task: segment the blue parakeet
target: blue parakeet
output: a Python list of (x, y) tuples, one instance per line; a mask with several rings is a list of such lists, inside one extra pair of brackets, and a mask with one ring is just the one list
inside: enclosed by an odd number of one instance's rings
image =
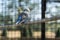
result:
[[(22, 23), (26, 23), (29, 17), (29, 12), (30, 12), (29, 8), (24, 9), (22, 13), (19, 13), (18, 19), (17, 19), (16, 24), (18, 24), (21, 23), (21, 21), (23, 21)], [(24, 21), (23, 21), (24, 20)]]

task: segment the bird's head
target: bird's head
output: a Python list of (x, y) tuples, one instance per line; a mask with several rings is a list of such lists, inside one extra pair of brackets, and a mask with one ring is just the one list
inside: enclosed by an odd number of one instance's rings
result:
[(23, 12), (27, 14), (30, 14), (30, 9), (28, 8), (24, 8)]

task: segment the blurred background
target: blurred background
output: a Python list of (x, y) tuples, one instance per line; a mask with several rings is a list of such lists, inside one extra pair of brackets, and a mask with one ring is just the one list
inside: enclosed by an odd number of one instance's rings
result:
[[(30, 9), (30, 14), (29, 15), (30, 15), (30, 22), (36, 22), (38, 21), (41, 20), (41, 0), (0, 0), (0, 26), (4, 26), (4, 25), (13, 25), (16, 21), (18, 17), (19, 14), (18, 11), (17, 11), (20, 6), (20, 12), (22, 12), (24, 8), (29, 8)], [(45, 18), (55, 18), (55, 17), (60, 17), (60, 0), (47, 0), (47, 2), (46, 2), (46, 13), (45, 13)], [(46, 38), (55, 38), (57, 29), (58, 30), (59, 27), (60, 27), (60, 20), (55, 20), (55, 21), (45, 22), (46, 26), (45, 28), (46, 28)], [(41, 38), (41, 23), (38, 24), (36, 23), (36, 24), (32, 24), (28, 26), (31, 28), (32, 31), (32, 35), (33, 35), (32, 37), (35, 37), (38, 38), (38, 37)], [(12, 31), (7, 32), (7, 35), (9, 35), (8, 37), (10, 37), (10, 36), (13, 37), (11, 36), (12, 34), (11, 33), (14, 33)], [(19, 29), (18, 31), (16, 31), (16, 35), (17, 33), (20, 33)], [(15, 30), (16, 28), (15, 28), (12, 26), (12, 28), (9, 29), (14, 29)], [(8, 34), (10, 32), (11, 35)], [(24, 26), (26, 26), (25, 24)], [(1, 29), (1, 28), (0, 28)], [(8, 29), (8, 28), (7, 28)], [(28, 33), (29, 34), (29, 33)], [(19, 35), (20, 35), (20, 34)], [(14, 37), (14, 36), (13, 36)], [(19, 36), (18, 36), (19, 37)]]

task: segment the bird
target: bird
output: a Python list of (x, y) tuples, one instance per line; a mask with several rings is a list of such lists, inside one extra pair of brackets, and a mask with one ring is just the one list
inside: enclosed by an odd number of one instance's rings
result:
[[(26, 23), (28, 19), (30, 11), (30, 9), (28, 8), (24, 8), (23, 12), (20, 13), (20, 11), (16, 22), (16, 24), (22, 23)], [(23, 22), (23, 20), (24, 20), (24, 21)]]

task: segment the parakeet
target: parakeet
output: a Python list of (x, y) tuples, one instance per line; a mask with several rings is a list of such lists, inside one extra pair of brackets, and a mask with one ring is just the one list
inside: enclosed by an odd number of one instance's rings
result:
[[(23, 21), (22, 23), (26, 23), (28, 19), (30, 10), (29, 9), (24, 9), (22, 13), (19, 13), (18, 18), (17, 18), (16, 24), (18, 24), (21, 23), (21, 21)], [(24, 21), (23, 21), (24, 20)]]

